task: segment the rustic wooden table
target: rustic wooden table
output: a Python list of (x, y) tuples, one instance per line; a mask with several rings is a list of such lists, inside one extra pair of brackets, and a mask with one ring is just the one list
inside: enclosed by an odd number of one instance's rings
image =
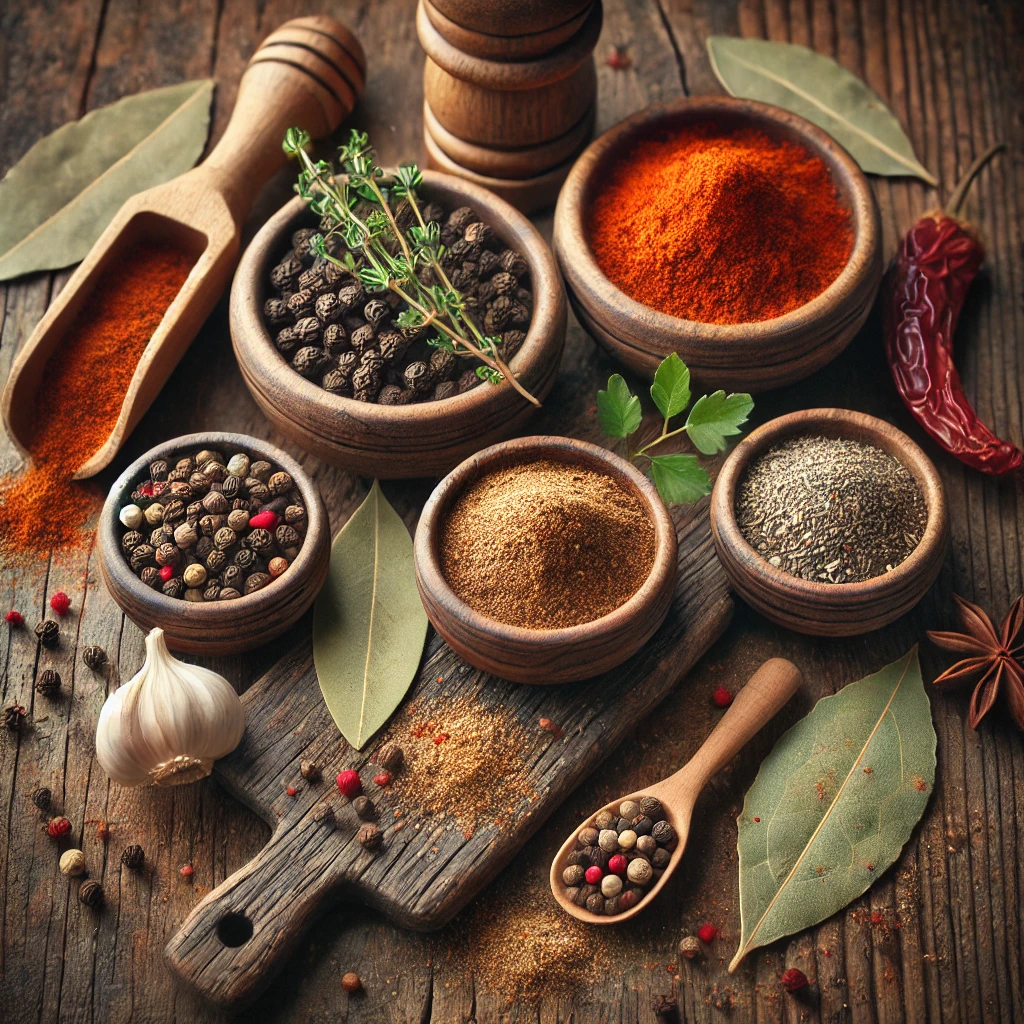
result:
[[(939, 764), (935, 795), (899, 863), (863, 897), (822, 926), (753, 954), (734, 977), (724, 971), (738, 934), (734, 816), (761, 760), (779, 734), (820, 697), (902, 655), (930, 627), (951, 627), (951, 593), (956, 590), (1000, 616), (1022, 589), (1021, 479), (1000, 485), (968, 471), (926, 442), (948, 489), (954, 544), (939, 582), (917, 610), (888, 629), (862, 639), (817, 641), (781, 631), (740, 605), (728, 633), (622, 750), (570, 800), (481, 900), (523, 875), (540, 889), (557, 842), (588, 809), (670, 771), (697, 748), (716, 716), (708, 696), (717, 685), (737, 686), (768, 655), (789, 656), (806, 674), (798, 699), (711, 786), (701, 802), (685, 869), (653, 910), (624, 929), (605, 975), (573, 996), (551, 994), (537, 1005), (508, 1001), (450, 953), (451, 932), (416, 936), (354, 907), (321, 921), (258, 1008), (260, 1021), (654, 1022), (652, 1003), (679, 975), (680, 1010), (685, 1021), (1024, 1021), (1023, 881), (1017, 843), (1024, 824), (1024, 765), (1020, 735), (996, 713), (975, 733), (966, 726), (967, 694), (933, 696)], [(33, 701), (37, 656), (31, 633), (0, 630), (1, 700), (30, 706), (31, 729), (0, 738), (0, 1018), (6, 1021), (213, 1022), (221, 1017), (175, 987), (162, 962), (162, 947), (197, 899), (256, 853), (266, 838), (265, 827), (210, 782), (169, 792), (131, 792), (110, 785), (92, 757), (95, 723), (107, 691), (139, 669), (143, 636), (119, 612), (98, 580), (94, 548), (26, 568), (2, 567), (2, 605), (21, 608), (32, 625), (58, 588), (74, 596), (70, 635), (56, 659), (67, 695), (56, 707)], [(719, 91), (702, 44), (708, 32), (738, 33), (809, 44), (861, 75), (892, 105), (946, 193), (971, 158), (994, 139), (1007, 139), (1010, 152), (981, 177), (967, 207), (988, 241), (989, 270), (972, 294), (960, 331), (966, 389), (987, 422), (1019, 444), (1024, 438), (1022, 387), (1024, 135), (1018, 104), (1024, 91), (1024, 25), (1015, 0), (607, 0), (599, 56), (598, 131), (654, 100)], [(310, 9), (300, 2), (71, 0), (41, 4), (11, 0), (0, 12), (0, 170), (5, 170), (37, 139), (67, 121), (134, 91), (212, 74), (218, 81), (213, 139), (225, 125), (242, 68), (259, 40), (277, 24)], [(385, 162), (421, 154), (421, 54), (414, 28), (414, 0), (351, 2), (321, 5), (360, 34), (370, 63), (366, 95), (352, 122), (369, 130)], [(230, 352), (225, 299), (114, 464), (117, 470), (158, 440), (197, 429), (239, 429), (284, 444), (251, 402)], [(801, 407), (839, 405), (879, 414), (922, 439), (897, 399), (885, 366), (877, 313), (841, 358), (811, 379), (758, 399), (755, 422)], [(573, 322), (561, 375), (536, 429), (596, 440), (592, 394), (614, 366)], [(73, 899), (28, 794), (40, 783), (50, 786), (111, 900), (98, 917)], [(0, 363), (6, 369), (68, 273), (30, 277), (0, 290)], [(916, 216), (938, 200), (921, 182), (874, 179), (888, 252)], [(367, 483), (307, 458), (338, 528), (366, 491)], [(222, 659), (215, 666), (243, 689), (310, 627), (305, 620), (280, 642), (248, 656)], [(723, 929), (710, 957), (676, 966), (677, 940), (707, 919)], [(793, 964), (817, 981), (814, 996), (801, 1004), (781, 995), (776, 977)], [(384, 487), (410, 523), (430, 484)], [(143, 843), (152, 871), (139, 877), (121, 870), (118, 858), (124, 844)], [(95, 642), (112, 653), (105, 679), (83, 669), (78, 649)], [(284, 176), (267, 189), (251, 219), (250, 232), (289, 194)], [(338, 984), (343, 971), (358, 970), (369, 993), (351, 1001)], [(612, 44), (628, 44), (631, 66), (615, 71), (602, 60)], [(928, 679), (945, 663), (925, 643), (921, 654)], [(188, 861), (196, 867), (191, 886), (176, 871)], [(113, 830), (106, 846), (96, 834), (100, 819)], [(3, 469), (16, 465), (5, 443)]]

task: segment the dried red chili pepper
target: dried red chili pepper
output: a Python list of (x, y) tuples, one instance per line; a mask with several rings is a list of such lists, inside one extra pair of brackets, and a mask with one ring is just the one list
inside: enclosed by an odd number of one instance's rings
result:
[(913, 416), (938, 444), (965, 464), (990, 474), (1003, 475), (1021, 467), (1024, 456), (1016, 446), (996, 436), (979, 418), (964, 393), (953, 359), (953, 336), (965, 298), (984, 258), (984, 245), (975, 231), (959, 219), (960, 209), (972, 179), (1003, 144), (992, 147), (971, 165), (954, 193), (947, 210), (926, 214), (907, 232), (887, 282), (889, 300), (886, 311), (885, 336), (888, 359), (896, 387)]

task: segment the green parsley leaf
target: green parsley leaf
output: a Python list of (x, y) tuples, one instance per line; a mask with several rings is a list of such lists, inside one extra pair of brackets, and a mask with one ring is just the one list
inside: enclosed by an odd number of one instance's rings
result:
[(690, 402), (690, 371), (677, 353), (671, 353), (658, 367), (650, 392), (657, 407), (666, 421), (682, 412)]
[(710, 493), (711, 487), (710, 479), (706, 471), (699, 463), (695, 455), (687, 454), (651, 456), (651, 474), (660, 495), (667, 504), (678, 504), (691, 503)]
[(740, 433), (739, 427), (746, 421), (753, 407), (753, 400), (749, 394), (741, 393), (726, 395), (722, 389), (698, 400), (691, 410), (687, 419), (686, 428), (690, 439), (700, 452), (706, 455), (713, 455), (725, 449), (727, 443), (725, 437)]
[(642, 412), (639, 398), (631, 393), (623, 377), (617, 373), (609, 378), (607, 391), (598, 391), (597, 402), (599, 423), (605, 434), (617, 438), (625, 438), (636, 431), (641, 422)]

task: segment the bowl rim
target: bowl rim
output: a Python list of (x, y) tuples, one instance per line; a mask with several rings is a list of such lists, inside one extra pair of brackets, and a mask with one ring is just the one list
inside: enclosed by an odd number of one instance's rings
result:
[[(322, 497), (315, 483), (294, 458), (267, 441), (237, 432), (208, 431), (183, 435), (154, 446), (131, 463), (112, 484), (103, 505), (99, 530), (101, 563), (115, 586), (127, 592), (150, 608), (156, 617), (181, 617), (187, 607), (187, 617), (214, 622), (233, 619), (237, 614), (273, 607), (315, 573), (323, 545), (322, 538), (327, 537), (329, 547), (328, 520)], [(197, 447), (231, 444), (251, 455), (255, 454), (274, 463), (289, 474), (305, 500), (308, 526), (299, 554), (282, 576), (257, 592), (228, 601), (187, 602), (182, 598), (173, 598), (143, 584), (123, 557), (115, 523), (121, 524), (118, 515), (126, 491), (154, 460)]]
[[(872, 255), (880, 243), (880, 227), (874, 194), (864, 172), (837, 140), (805, 118), (773, 105), (732, 96), (682, 97), (649, 105), (611, 127), (591, 143), (578, 158), (559, 195), (555, 213), (555, 251), (557, 256), (565, 244), (559, 236), (564, 236), (572, 249), (577, 278), (594, 281), (633, 322), (642, 322), (648, 331), (724, 343), (748, 340), (754, 329), (762, 342), (766, 335), (787, 334), (832, 311), (837, 301), (849, 295), (872, 266)], [(676, 317), (639, 302), (618, 287), (603, 272), (590, 245), (585, 226), (586, 201), (595, 174), (631, 139), (651, 130), (657, 123), (691, 115), (711, 116), (718, 112), (761, 126), (767, 121), (781, 126), (798, 136), (805, 148), (825, 162), (838, 192), (849, 191), (849, 208), (853, 219), (854, 243), (845, 266), (827, 288), (807, 302), (778, 317), (737, 323), (719, 324)], [(596, 316), (591, 304), (586, 304), (589, 315)], [(565, 274), (570, 287), (577, 290), (569, 275)]]
[[(360, 402), (352, 398), (330, 393), (294, 371), (275, 346), (263, 318), (262, 303), (257, 296), (267, 294), (266, 274), (279, 244), (309, 207), (300, 196), (290, 199), (265, 221), (243, 252), (230, 290), (229, 319), (233, 347), (238, 358), (241, 342), (235, 338), (243, 333), (250, 339), (245, 347), (259, 346), (259, 360), (244, 360), (256, 368), (259, 378), (250, 385), (265, 391), (264, 385), (280, 370), (289, 372), (288, 386), (294, 399), (311, 403), (343, 418), (357, 420), (369, 426), (385, 422), (392, 425), (406, 421), (410, 426), (429, 420), (468, 415), (509, 390), (518, 402), (526, 403), (506, 380), (497, 385), (479, 385), (466, 392), (446, 399), (395, 406)], [(542, 365), (542, 351), (550, 341), (547, 323), (557, 324), (566, 317), (566, 300), (560, 273), (548, 246), (532, 222), (499, 196), (480, 186), (447, 173), (422, 168), (425, 198), (436, 187), (460, 194), (497, 233), (496, 221), (517, 237), (514, 247), (528, 264), (534, 299), (534, 306), (523, 343), (508, 366), (522, 378), (528, 368)], [(243, 366), (243, 375), (249, 385), (251, 373)]]
[[(824, 598), (847, 600), (872, 599), (896, 591), (920, 577), (938, 551), (946, 542), (948, 516), (942, 480), (933, 462), (913, 440), (895, 426), (879, 418), (852, 410), (824, 407), (797, 411), (774, 418), (748, 434), (725, 459), (714, 485), (711, 502), (711, 522), (714, 540), (729, 553), (731, 561), (745, 574), (757, 571), (761, 576), (765, 587), (775, 593), (817, 601)], [(847, 437), (854, 433), (896, 458), (913, 476), (921, 490), (928, 512), (925, 529), (918, 543), (907, 557), (890, 571), (860, 582), (831, 584), (806, 580), (774, 566), (745, 539), (735, 519), (735, 496), (741, 477), (751, 462), (778, 441), (788, 437), (817, 431), (832, 436)]]
[[(472, 631), (520, 647), (557, 647), (565, 645), (583, 645), (623, 626), (636, 618), (678, 573), (676, 525), (652, 482), (634, 465), (612, 451), (589, 442), (556, 435), (531, 435), (503, 441), (477, 452), (450, 471), (433, 490), (421, 512), (414, 540), (414, 558), (417, 582), (446, 615), (466, 624)], [(630, 484), (643, 504), (655, 530), (655, 550), (651, 568), (641, 587), (625, 602), (600, 618), (571, 626), (548, 629), (529, 628), (508, 624), (479, 612), (455, 594), (444, 577), (438, 556), (441, 519), (465, 487), (500, 465), (511, 465), (547, 457), (566, 463), (576, 463), (606, 474), (621, 484)], [(429, 587), (423, 581), (424, 575), (429, 574)]]

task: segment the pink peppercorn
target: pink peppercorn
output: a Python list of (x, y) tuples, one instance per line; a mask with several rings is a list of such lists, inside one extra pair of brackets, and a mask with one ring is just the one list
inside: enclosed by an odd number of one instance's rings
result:
[(706, 944), (710, 944), (717, 937), (718, 933), (717, 927), (710, 923), (706, 923), (699, 927), (697, 934), (700, 940)]
[(287, 795), (294, 797), (298, 791), (296, 787), (292, 786), (287, 786), (286, 791)]
[(804, 973), (798, 969), (794, 968), (788, 968), (782, 975), (779, 982), (785, 991), (792, 993), (802, 990), (808, 986), (808, 980)]
[(24, 619), (21, 613), (13, 609), (6, 613), (5, 621), (13, 627), (17, 628), (22, 626), (24, 622)]
[(279, 522), (279, 516), (271, 510), (265, 510), (251, 517), (249, 521), (249, 526), (254, 529), (264, 529), (272, 531), (276, 528)]
[(159, 573), (160, 578), (165, 582), (169, 581), (174, 576), (174, 568), (170, 565), (166, 565), (160, 568)]
[(731, 692), (724, 687), (719, 687), (714, 692), (712, 696), (712, 700), (716, 707), (723, 708), (729, 706), (733, 700), (733, 696)]
[(612, 873), (618, 875), (625, 874), (628, 865), (625, 857), (620, 854), (615, 854), (609, 859), (608, 870)]
[(183, 877), (188, 878), (192, 876), (194, 872), (194, 867), (189, 863), (185, 863), (179, 870), (180, 875)]
[(599, 884), (603, 876), (601, 868), (596, 865), (592, 865), (585, 871), (585, 878), (587, 883), (593, 885)]
[(68, 595), (62, 591), (58, 591), (51, 596), (50, 605), (53, 611), (60, 616), (65, 615), (70, 607), (71, 601)]
[(358, 773), (354, 770), (344, 770), (337, 775), (336, 781), (339, 791), (345, 796), (351, 798), (362, 794), (362, 787)]
[(387, 771), (383, 771), (375, 776), (373, 782), (380, 787), (385, 787), (390, 784), (393, 775)]
[(57, 839), (64, 837), (69, 833), (71, 826), (70, 821), (64, 816), (52, 818), (47, 827), (47, 831), (50, 837)]

